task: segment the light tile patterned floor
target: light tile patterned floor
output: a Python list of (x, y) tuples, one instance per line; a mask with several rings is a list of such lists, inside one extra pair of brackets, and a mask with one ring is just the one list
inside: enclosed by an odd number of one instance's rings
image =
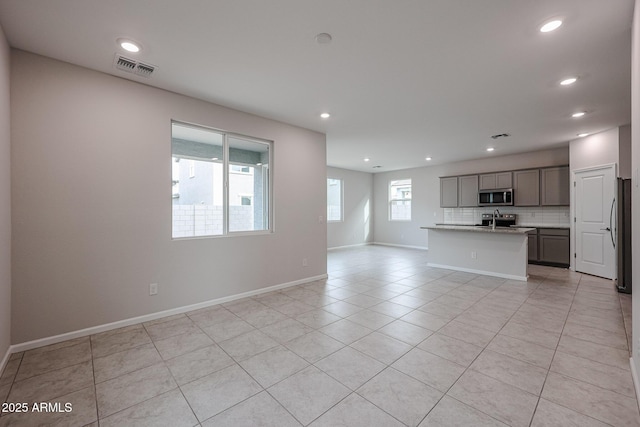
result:
[(555, 268), (531, 266), (529, 282), (512, 281), (427, 267), (425, 251), (375, 246), (329, 251), (329, 280), (310, 283), (177, 316), (173, 316), (13, 355), (0, 380), (0, 400), (10, 402), (47, 402), (72, 403), (72, 413), (13, 413), (0, 416), (0, 426), (23, 425), (104, 426), (301, 426), (535, 426), (640, 426), (640, 420), (629, 364), (631, 297), (616, 293), (610, 281)]

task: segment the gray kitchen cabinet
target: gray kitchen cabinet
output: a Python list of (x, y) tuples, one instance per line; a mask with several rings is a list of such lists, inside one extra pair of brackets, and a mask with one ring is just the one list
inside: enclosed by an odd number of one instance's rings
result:
[(537, 228), (532, 231), (528, 231), (528, 261), (538, 261), (538, 239)]
[(477, 174), (472, 176), (464, 176), (458, 177), (458, 207), (478, 207), (478, 178)]
[(445, 178), (440, 178), (440, 206), (443, 208), (449, 208), (458, 207), (458, 177), (447, 177)]
[(569, 229), (548, 229), (540, 228), (538, 231), (539, 255), (539, 261), (545, 263), (568, 265), (570, 262), (570, 244)]
[(570, 205), (570, 189), (569, 166), (558, 167), (541, 169), (541, 206), (566, 206)]
[(512, 172), (500, 172), (498, 173), (484, 174), (479, 176), (479, 190), (498, 189), (505, 189), (512, 188)]
[(513, 172), (514, 206), (540, 206), (540, 169), (534, 169), (532, 170), (522, 170)]

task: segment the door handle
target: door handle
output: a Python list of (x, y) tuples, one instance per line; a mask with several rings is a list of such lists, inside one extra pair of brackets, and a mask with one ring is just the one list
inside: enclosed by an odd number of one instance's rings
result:
[(599, 230), (604, 231), (611, 231), (611, 228), (609, 227), (605, 228), (602, 228)]

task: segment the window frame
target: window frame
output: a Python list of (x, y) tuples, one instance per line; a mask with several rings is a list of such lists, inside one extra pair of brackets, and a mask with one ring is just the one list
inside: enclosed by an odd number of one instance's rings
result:
[(338, 223), (344, 221), (344, 180), (340, 178), (331, 177), (327, 177), (327, 189), (329, 185), (329, 180), (334, 180), (339, 182), (340, 190), (340, 219), (330, 219), (328, 209), (329, 209), (328, 196), (327, 197), (327, 223)]
[[(403, 179), (395, 179), (389, 180), (388, 189), (388, 220), (396, 222), (408, 222), (412, 221), (412, 204), (413, 184), (411, 178), (405, 178)], [(392, 198), (392, 187), (395, 185), (393, 184), (402, 181), (407, 181), (409, 182), (411, 197), (407, 198)], [(392, 207), (394, 202), (409, 202), (409, 218), (393, 218), (393, 211)]]
[[(273, 203), (274, 199), (273, 188), (274, 141), (223, 130), (208, 126), (175, 119), (171, 119), (170, 136), (170, 143), (171, 159), (178, 157), (189, 160), (190, 156), (175, 156), (171, 145), (173, 141), (173, 125), (177, 125), (199, 129), (220, 134), (222, 138), (222, 159), (196, 159), (200, 161), (208, 161), (214, 163), (221, 163), (223, 168), (222, 203), (223, 218), (222, 222), (223, 230), (221, 234), (199, 235), (179, 237), (173, 237), (173, 193), (170, 200), (172, 209), (171, 218), (171, 240), (181, 240), (198, 239), (221, 238), (236, 236), (259, 235), (271, 234), (275, 233), (274, 208)], [(268, 191), (263, 212), (263, 219), (266, 214), (266, 223), (264, 229), (254, 230), (231, 231), (229, 226), (230, 218), (230, 200), (229, 189), (230, 173), (246, 174), (242, 172), (231, 172), (231, 164), (238, 164), (230, 161), (229, 154), (229, 142), (231, 138), (239, 139), (244, 141), (268, 145), (268, 164), (257, 163), (263, 168), (263, 191)], [(252, 197), (252, 207), (255, 198)]]

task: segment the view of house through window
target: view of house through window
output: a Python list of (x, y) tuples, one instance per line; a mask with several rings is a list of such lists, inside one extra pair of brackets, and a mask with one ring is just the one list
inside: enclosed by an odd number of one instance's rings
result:
[(342, 180), (338, 179), (328, 178), (327, 181), (327, 221), (342, 221)]
[(389, 190), (389, 220), (411, 220), (411, 179), (406, 179), (404, 180), (394, 180), (390, 181)]
[(172, 122), (172, 238), (224, 235), (233, 232), (270, 230), (270, 183), (269, 174), (271, 143), (196, 126)]

